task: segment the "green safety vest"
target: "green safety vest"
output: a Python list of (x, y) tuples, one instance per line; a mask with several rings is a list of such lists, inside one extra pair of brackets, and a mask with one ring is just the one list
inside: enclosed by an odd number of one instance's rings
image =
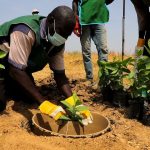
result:
[(42, 19), (45, 18), (45, 17), (37, 15), (31, 15), (29, 16), (23, 16), (10, 21), (5, 23), (1, 25), (0, 26), (0, 37), (9, 37), (10, 35), (11, 28), (15, 25), (20, 24), (24, 24), (30, 27), (35, 34), (36, 40), (36, 41), (33, 47), (29, 56), (29, 58), (27, 64), (28, 65), (27, 70), (32, 73), (33, 72), (39, 71), (39, 70), (43, 69), (46, 64), (47, 64), (48, 60), (47, 54), (45, 49), (47, 49), (41, 41), (40, 34), (40, 24)]
[(78, 3), (79, 18), (81, 26), (82, 25), (99, 24), (108, 22), (109, 20), (109, 12), (105, 3), (105, 0), (79, 0)]

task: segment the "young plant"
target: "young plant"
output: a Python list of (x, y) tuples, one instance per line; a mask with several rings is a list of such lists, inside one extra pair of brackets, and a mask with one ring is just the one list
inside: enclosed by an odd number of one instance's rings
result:
[(129, 68), (128, 69), (128, 65), (134, 65), (132, 64), (134, 60), (130, 57), (122, 61), (113, 59), (113, 62), (108, 62), (102, 61), (98, 62), (99, 66), (99, 83), (103, 97), (103, 99), (111, 102), (115, 105), (121, 107), (127, 106), (128, 104), (127, 100), (126, 99), (126, 95), (123, 83), (123, 80), (129, 76), (131, 72)]
[[(130, 83), (132, 83), (128, 91), (128, 92), (130, 96), (130, 105), (128, 113), (129, 118), (134, 118), (141, 119), (143, 118), (144, 102), (145, 101), (147, 101), (150, 95), (150, 58), (147, 56), (143, 56), (143, 50), (139, 49), (137, 52), (135, 62), (135, 69), (129, 77), (129, 78), (132, 82)], [(149, 52), (148, 49), (147, 47), (147, 51)]]
[[(134, 98), (146, 99), (148, 96), (148, 92), (150, 89), (150, 57), (146, 56), (143, 55), (143, 50), (140, 50), (140, 48), (137, 52), (136, 57), (137, 57), (135, 61), (135, 69), (133, 73), (132, 72), (132, 76), (130, 76), (130, 80), (131, 79), (133, 84), (132, 84), (130, 88), (129, 88), (131, 92), (131, 96), (134, 100)], [(146, 48), (149, 53), (150, 55), (150, 51), (149, 48)], [(150, 47), (150, 43), (149, 41), (149, 45)]]
[[(0, 59), (3, 59), (6, 55), (6, 53), (0, 50)], [(1, 64), (0, 65), (0, 70), (3, 69), (5, 69), (5, 66)]]
[(98, 62), (99, 68), (99, 84), (101, 88), (104, 88), (109, 86), (112, 90), (122, 91), (124, 89), (123, 80), (124, 78), (128, 78), (130, 72), (131, 72), (128, 67), (128, 65), (132, 65), (133, 60), (130, 56), (130, 58), (128, 58), (122, 61), (117, 60), (117, 61), (114, 60), (113, 62), (109, 62), (101, 61)]
[(77, 121), (82, 124), (83, 124), (82, 121), (83, 117), (80, 113), (80, 112), (85, 111), (89, 110), (88, 109), (88, 107), (83, 105), (82, 104), (82, 103), (78, 96), (74, 93), (72, 97), (62, 101), (60, 102), (65, 106), (68, 116), (67, 116), (70, 120), (75, 121)]

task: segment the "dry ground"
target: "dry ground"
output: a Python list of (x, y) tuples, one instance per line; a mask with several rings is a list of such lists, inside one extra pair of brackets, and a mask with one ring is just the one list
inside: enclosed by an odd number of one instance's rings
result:
[[(36, 104), (26, 104), (20, 101), (15, 102), (12, 100), (8, 101), (6, 112), (0, 116), (0, 150), (146, 150), (150, 149), (150, 143), (149, 139), (150, 131), (150, 127), (146, 126), (135, 120), (131, 120), (125, 117), (125, 110), (120, 109), (113, 107), (109, 104), (103, 103), (99, 92), (87, 87), (84, 80), (85, 76), (82, 60), (81, 54), (77, 53), (67, 54), (65, 56), (66, 75), (69, 77), (72, 89), (77, 92), (79, 97), (83, 100), (84, 104), (90, 107), (91, 110), (98, 112), (105, 116), (109, 118), (111, 122), (111, 131), (104, 134), (104, 135), (94, 138), (75, 139), (52, 136), (38, 136), (33, 133), (30, 129), (28, 125), (29, 120), (31, 120), (32, 115), (38, 112)], [(52, 78), (51, 71), (50, 73), (49, 69), (47, 65), (42, 71), (34, 74), (37, 86), (40, 88), (42, 93), (46, 98), (54, 101), (62, 99), (62, 97), (57, 90), (55, 83)], [(96, 62), (97, 58), (95, 53), (92, 57), (95, 76), (94, 77), (97, 81), (97, 74), (98, 68)], [(96, 102), (91, 101), (96, 99)]]

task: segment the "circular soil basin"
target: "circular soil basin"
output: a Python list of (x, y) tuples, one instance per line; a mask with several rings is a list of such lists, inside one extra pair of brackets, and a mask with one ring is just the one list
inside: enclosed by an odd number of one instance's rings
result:
[(110, 130), (110, 124), (109, 120), (105, 117), (97, 113), (92, 113), (93, 117), (93, 123), (86, 126), (82, 126), (81, 124), (76, 121), (61, 121), (57, 122), (53, 119), (47, 115), (39, 113), (37, 113), (32, 117), (33, 127), (33, 132), (38, 135), (54, 135), (66, 137), (72, 137), (76, 138), (81, 137), (94, 137), (99, 136)]

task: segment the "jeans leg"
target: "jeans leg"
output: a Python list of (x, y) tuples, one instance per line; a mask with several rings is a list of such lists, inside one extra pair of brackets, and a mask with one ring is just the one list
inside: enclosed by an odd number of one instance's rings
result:
[(108, 60), (108, 56), (107, 41), (107, 36), (105, 26), (104, 24), (101, 24), (97, 25), (93, 25), (91, 26), (92, 34), (92, 38), (96, 46), (98, 53), (98, 60), (108, 61), (106, 60)]
[(82, 48), (82, 53), (84, 64), (84, 66), (86, 74), (86, 78), (89, 79), (93, 79), (93, 71), (91, 59), (91, 39), (90, 26), (82, 26), (82, 34), (80, 38), (80, 40)]

